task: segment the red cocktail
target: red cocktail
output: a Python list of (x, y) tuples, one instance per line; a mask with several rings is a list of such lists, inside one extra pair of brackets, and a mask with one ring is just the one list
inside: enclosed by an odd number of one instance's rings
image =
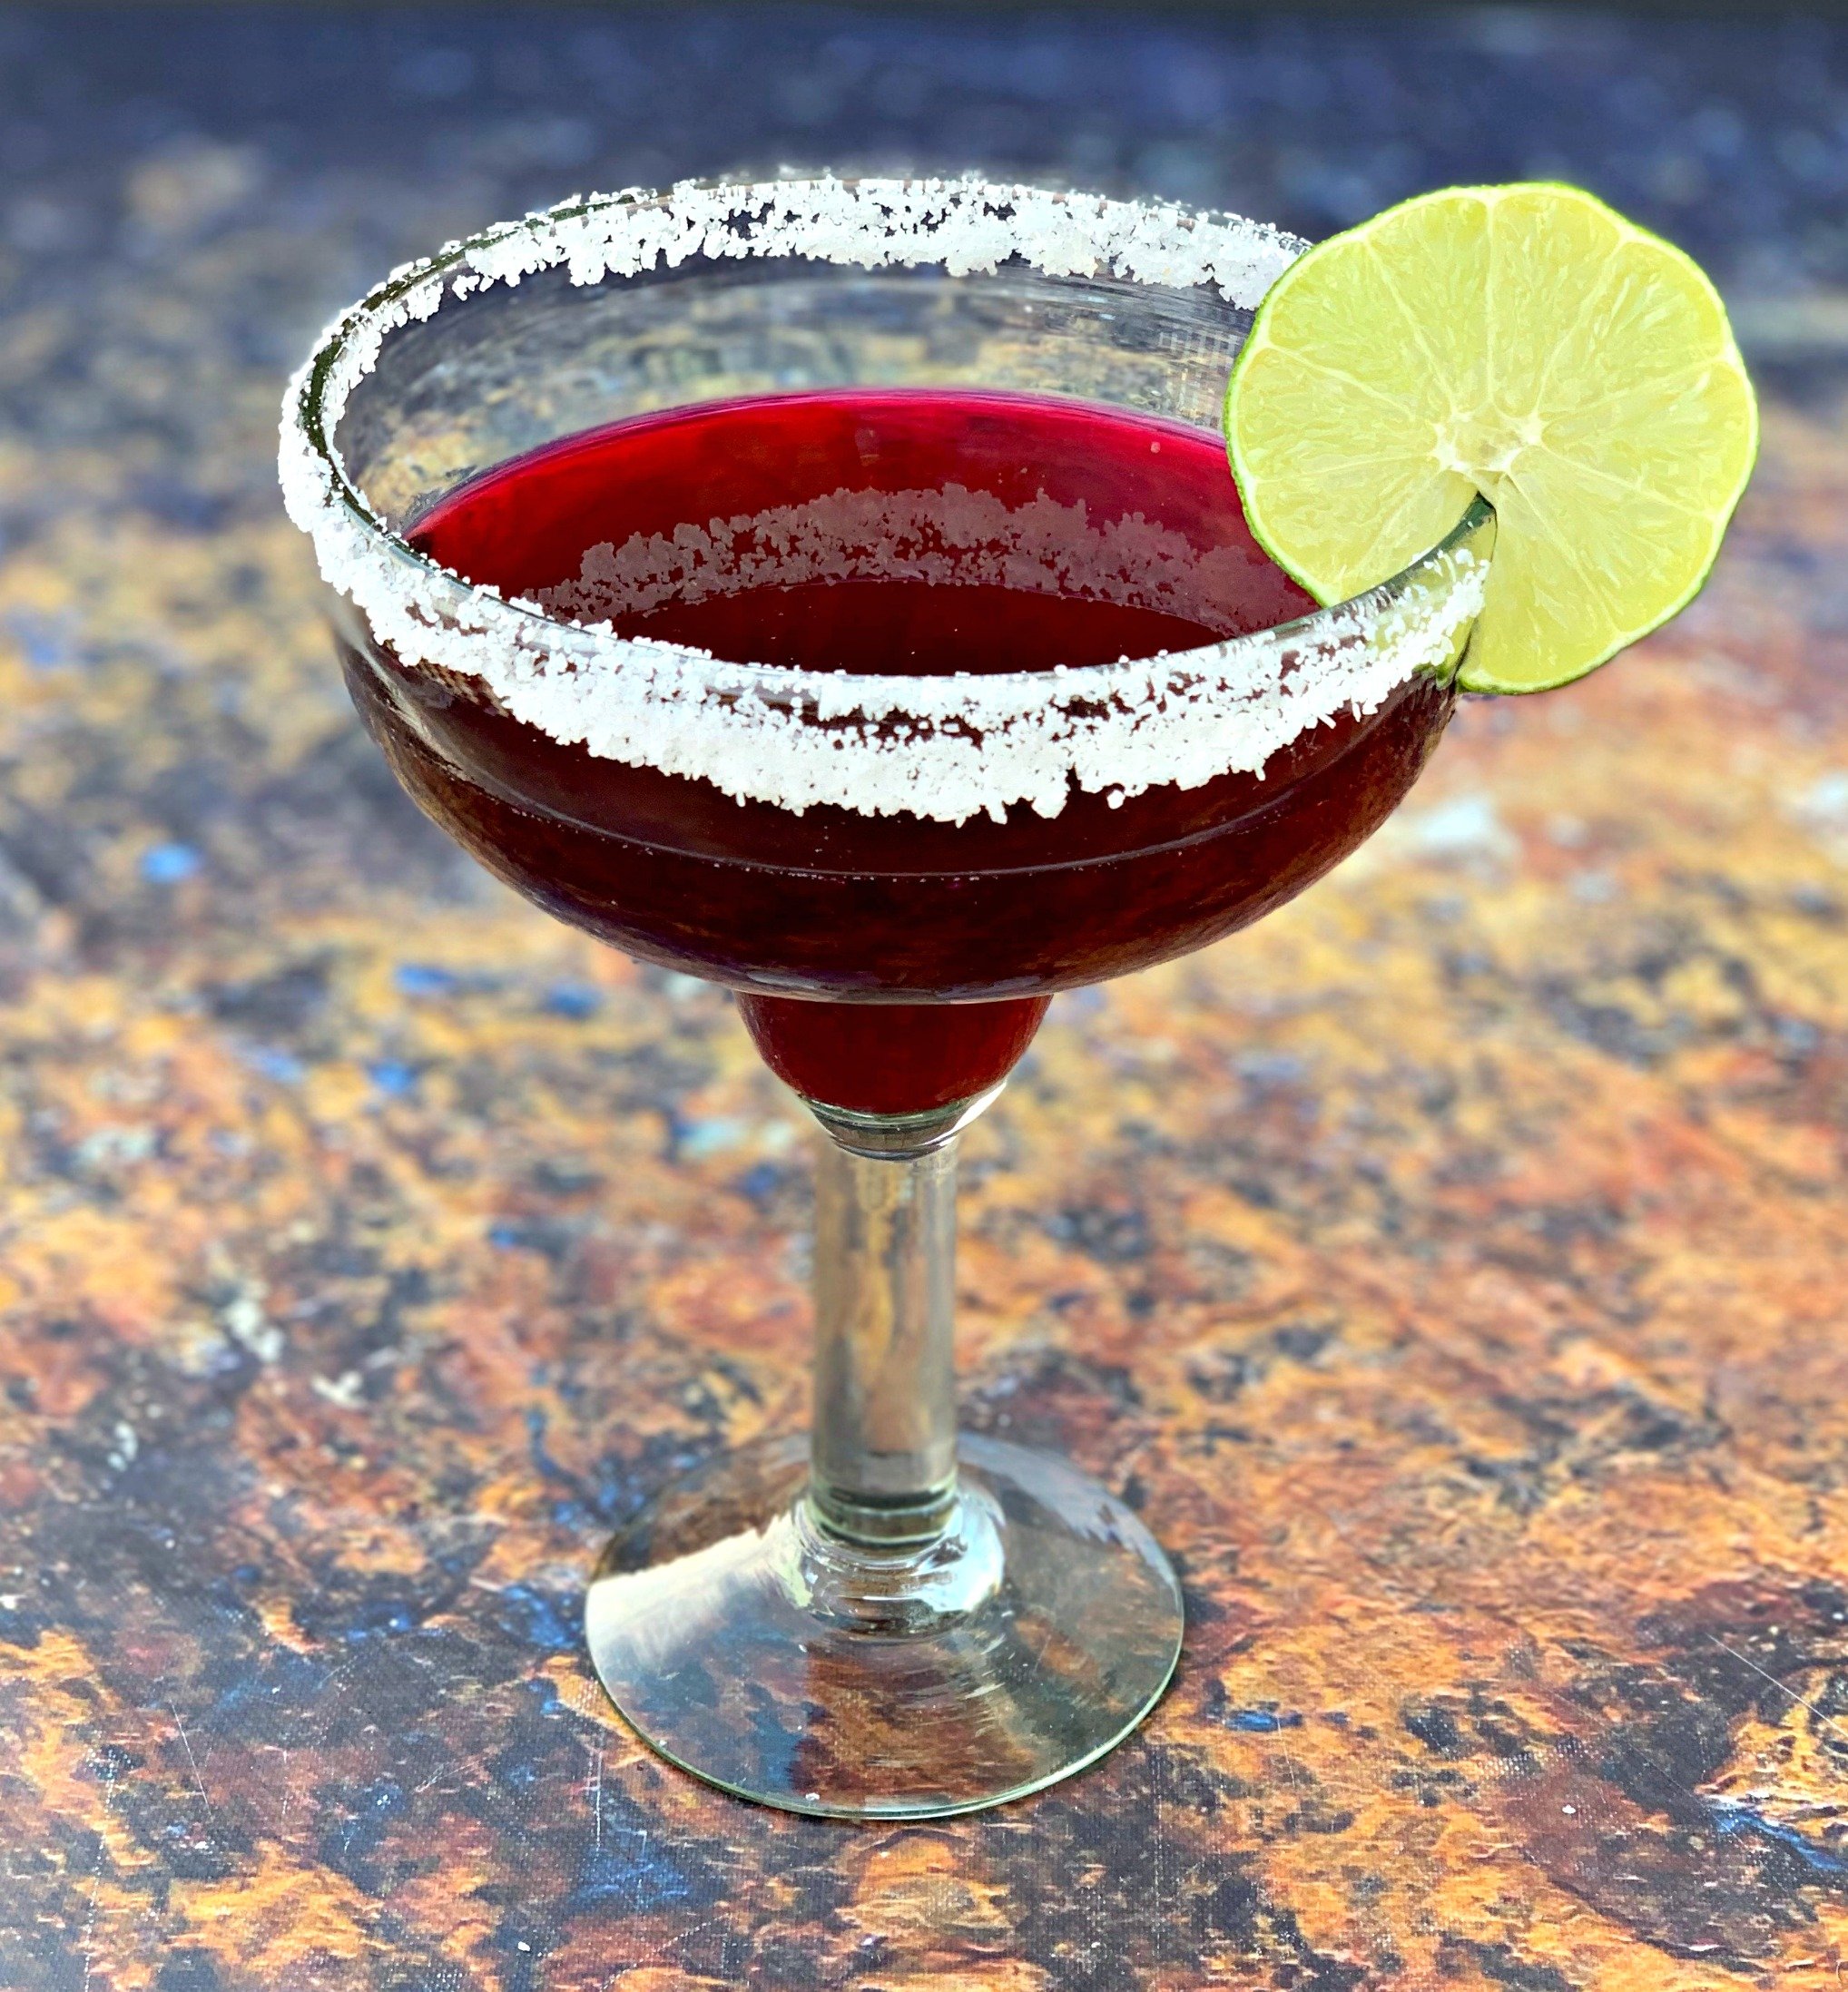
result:
[(744, 1445), (671, 1488), (605, 1551), (586, 1600), (589, 1654), (615, 1703), (657, 1750), (726, 1788), (793, 1810), (850, 1818), (953, 1813), (1030, 1791), (1093, 1761), (1130, 1731), (1162, 1692), (1180, 1645), (1180, 1586), (1161, 1551), (1124, 1501), (1043, 1453), (956, 1433), (950, 1351), (955, 1142), (1030, 1040), (1050, 991), (1127, 972), (1228, 934), (1299, 891), (1375, 829), (1412, 782), (1448, 718), (1494, 530), (1484, 506), (1399, 579), (1346, 604), (1317, 610), (1253, 545), (1213, 423), (1250, 308), (1300, 245), (1252, 223), (1012, 187), (821, 180), (576, 202), (463, 244), (389, 280), (329, 331), (285, 407), (282, 474), (291, 515), (314, 537), (353, 694), (407, 788), (468, 849), (541, 906), (634, 954), (732, 986), (760, 1046), (827, 1130), (816, 1182), (816, 1411), (809, 1443)]
[[(1440, 679), (1414, 674), (1365, 717), (1346, 710), (1282, 748), (1259, 772), (1230, 771), (1194, 788), (1072, 793), (1051, 818), (1023, 802), (957, 822), (732, 800), (708, 781), (623, 764), (558, 741), (483, 697), (347, 649), (349, 684), (401, 779), (430, 814), (492, 868), (543, 906), (632, 953), (732, 985), (772, 1068), (809, 1096), (862, 1112), (915, 1112), (981, 1092), (1024, 1050), (1049, 991), (1138, 968), (1224, 936), (1301, 890), (1377, 827), (1415, 777), (1451, 710)], [(418, 522), (410, 543), (460, 575), (573, 618), (744, 663), (872, 674), (1052, 673), (1198, 649), (1291, 620), (1315, 605), (1252, 544), (1217, 437), (1146, 414), (1051, 398), (917, 388), (762, 397), (637, 417), (543, 446), (461, 487)], [(782, 991), (847, 1000), (799, 1003)]]

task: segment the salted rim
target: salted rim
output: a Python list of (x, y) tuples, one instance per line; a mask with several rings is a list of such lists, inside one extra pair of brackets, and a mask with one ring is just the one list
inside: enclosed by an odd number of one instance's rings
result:
[(704, 259), (785, 256), (868, 267), (939, 264), (953, 276), (991, 270), (1016, 257), (1049, 277), (1107, 275), (1151, 286), (1214, 289), (1234, 307), (1253, 308), (1305, 243), (1244, 218), (978, 181), (821, 178), (743, 184), (683, 183), (662, 194), (635, 190), (575, 199), (457, 243), (398, 270), (331, 323), (290, 385), (283, 403), (279, 469), (287, 514), (313, 541), (321, 574), (401, 662), (477, 678), (515, 717), (601, 757), (711, 781), (726, 793), (800, 811), (817, 804), (956, 821), (1025, 801), (1045, 817), (1061, 811), (1072, 787), (1126, 797), (1164, 783), (1193, 788), (1230, 771), (1262, 772), (1272, 753), (1345, 709), (1364, 716), (1416, 672), (1442, 667), (1479, 609), (1487, 564), (1468, 544), (1489, 515), (1479, 502), (1444, 542), (1381, 588), (1279, 627), (1183, 653), (1057, 672), (921, 677), (830, 673), (716, 660), (707, 653), (554, 619), (543, 608), (447, 570), (388, 527), (349, 474), (333, 439), (349, 397), (395, 331), (477, 291), (561, 266), (583, 286)]

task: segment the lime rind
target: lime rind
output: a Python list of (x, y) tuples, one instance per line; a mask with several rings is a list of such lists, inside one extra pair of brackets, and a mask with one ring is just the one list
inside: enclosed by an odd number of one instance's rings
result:
[(1479, 493), (1498, 508), (1498, 548), (1478, 629), (1458, 681), (1470, 691), (1545, 690), (1580, 677), (1681, 611), (1705, 583), (1758, 454), (1757, 404), (1716, 288), (1686, 254), (1582, 190), (1552, 182), (1419, 195), (1309, 250), (1280, 276), (1263, 301), (1228, 381), (1225, 426), (1232, 466), (1258, 545), (1322, 603), (1347, 599), (1440, 541)]

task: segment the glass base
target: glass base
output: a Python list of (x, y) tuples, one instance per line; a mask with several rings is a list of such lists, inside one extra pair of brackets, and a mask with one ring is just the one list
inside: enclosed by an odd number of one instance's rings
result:
[(1057, 1458), (988, 1438), (961, 1437), (958, 1503), (946, 1533), (927, 1546), (880, 1549), (845, 1541), (821, 1526), (805, 1498), (809, 1449), (801, 1438), (758, 1443), (674, 1484), (604, 1553), (587, 1595), (586, 1627), (592, 1660), (614, 1704), (652, 1747), (676, 1764), (735, 1794), (796, 1812), (835, 1818), (918, 1819), (978, 1810), (1035, 1791), (1096, 1761), (1136, 1726), (1164, 1692), (1178, 1656), (1184, 1618), (1179, 1584), (1164, 1554), (1133, 1512)]

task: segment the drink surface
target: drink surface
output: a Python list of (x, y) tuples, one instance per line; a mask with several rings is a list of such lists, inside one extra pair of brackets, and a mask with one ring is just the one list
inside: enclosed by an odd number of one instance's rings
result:
[[(1052, 818), (1024, 805), (961, 822), (738, 801), (710, 782), (599, 757), (511, 717), (469, 682), (412, 668), (355, 632), (342, 646), (355, 699), (414, 797), (484, 862), (542, 905), (635, 955), (732, 985), (769, 1062), (804, 1092), (868, 1111), (907, 1111), (980, 1090), (1023, 1046), (1046, 993), (1132, 970), (1218, 938), (1294, 895), (1376, 829), (1416, 777), (1451, 710), (1448, 688), (1411, 677), (1374, 711), (1306, 731), (1253, 774), (1119, 793), (1073, 790)], [(1081, 402), (931, 388), (778, 395), (638, 417), (546, 446), (451, 493), (416, 525), (412, 544), (465, 576), (567, 617), (747, 662), (858, 673), (1037, 672), (1055, 687), (1058, 670), (1191, 649), (1290, 620), (1313, 605), (1252, 543), (1218, 437), (1150, 417)], [(922, 1006), (947, 1001), (1009, 1006), (946, 1032)], [(836, 1003), (897, 1005), (880, 1033), (846, 1029)]]
[[(698, 648), (735, 662), (875, 674), (1048, 671), (1183, 651), (1285, 621), (1314, 603), (1251, 545), (1219, 439), (1171, 423), (1077, 402), (916, 390), (781, 396), (713, 404), (625, 421), (548, 446), (468, 485), (418, 524), (413, 543), (467, 577), (581, 616), (610, 613), (620, 633)], [(1137, 516), (1178, 536), (1177, 555), (1221, 555), (1164, 607), (1119, 598), (1126, 586), (1096, 528)], [(752, 540), (804, 534), (806, 545), (779, 562), (735, 551), (743, 521), (759, 527)], [(666, 551), (690, 527), (732, 555), (709, 556), (695, 575)], [(1047, 515), (1025, 545), (993, 548), (995, 505), (1015, 518)], [(624, 590), (595, 579), (621, 567), (635, 576)], [(938, 534), (914, 529), (934, 500)], [(848, 495), (887, 498), (885, 508), (840, 502)]]

